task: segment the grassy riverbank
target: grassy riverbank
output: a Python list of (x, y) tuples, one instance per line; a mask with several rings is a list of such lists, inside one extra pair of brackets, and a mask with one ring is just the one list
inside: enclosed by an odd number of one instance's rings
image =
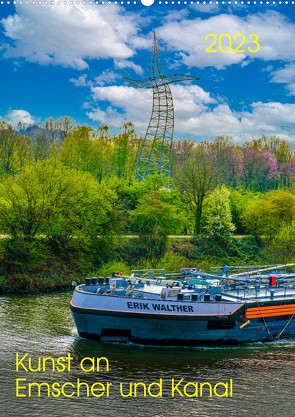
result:
[(132, 269), (161, 268), (168, 272), (177, 271), (181, 268), (188, 267), (195, 267), (208, 271), (211, 266), (223, 265), (260, 264), (288, 262), (292, 262), (292, 259), (285, 259), (277, 256), (261, 243), (259, 245), (253, 237), (241, 237), (243, 238), (230, 240), (225, 246), (214, 244), (203, 239), (170, 239), (164, 255), (149, 260), (145, 255), (141, 242), (137, 239), (119, 238), (111, 242), (102, 242), (99, 238), (88, 241), (77, 239), (67, 240), (67, 242), (53, 242), (49, 239), (21, 240), (16, 242), (9, 238), (0, 240), (0, 289), (1, 293), (18, 293), (42, 291), (47, 291), (70, 287), (72, 281), (83, 282), (86, 276), (109, 276), (114, 270), (129, 274)]

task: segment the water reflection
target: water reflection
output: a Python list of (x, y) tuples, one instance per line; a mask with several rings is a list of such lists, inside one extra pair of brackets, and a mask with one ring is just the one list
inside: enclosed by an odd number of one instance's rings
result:
[[(3, 398), (0, 402), (0, 412), (6, 416), (80, 416), (84, 414), (91, 417), (110, 416), (122, 417), (127, 415), (137, 417), (166, 416), (232, 416), (236, 417), (251, 416), (294, 416), (294, 406), (293, 389), (295, 365), (295, 340), (283, 340), (265, 344), (259, 343), (242, 346), (205, 348), (193, 347), (157, 347), (126, 344), (105, 344), (78, 338), (69, 309), (70, 292), (42, 295), (5, 297), (0, 299), (0, 361)], [(56, 398), (46, 396), (26, 398), (15, 398), (15, 378), (25, 378), (29, 381), (45, 382), (49, 384), (70, 382), (75, 384), (78, 378), (90, 384), (97, 382), (112, 383), (112, 390), (109, 397), (103, 396), (99, 398), (85, 396), (66, 398), (62, 397)], [(212, 384), (233, 380), (233, 398), (223, 398), (204, 396), (191, 398), (171, 395), (171, 384), (172, 378), (178, 381), (182, 379), (187, 382), (208, 382)], [(22, 354), (28, 353), (33, 359), (46, 356), (56, 358), (70, 354), (73, 358), (70, 372), (57, 373), (50, 371), (33, 375), (15, 370), (15, 352)], [(163, 380), (163, 396), (158, 398), (144, 397), (140, 392), (137, 398), (123, 398), (119, 393), (119, 383), (140, 382), (148, 383)], [(103, 366), (98, 372), (83, 372), (80, 365), (81, 361), (85, 357), (107, 357), (110, 365), (109, 373)]]

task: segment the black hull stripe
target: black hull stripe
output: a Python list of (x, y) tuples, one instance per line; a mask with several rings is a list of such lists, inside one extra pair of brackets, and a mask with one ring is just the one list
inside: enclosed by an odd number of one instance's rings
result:
[[(234, 345), (238, 345), (246, 342), (231, 339), (205, 340), (200, 340), (194, 339), (190, 340), (174, 339), (146, 339), (134, 337), (130, 337), (128, 341), (131, 342), (144, 345), (165, 346), (211, 346)], [(103, 338), (95, 334), (90, 334), (86, 332), (80, 332), (79, 336), (83, 338), (95, 340), (103, 340)], [(265, 341), (269, 340), (266, 336)]]
[[(259, 305), (260, 309), (262, 307), (271, 307), (271, 306), (275, 307), (285, 305), (291, 305), (295, 304), (295, 297), (293, 298), (286, 299), (272, 300), (262, 301), (258, 299), (257, 301), (255, 300), (254, 299), (249, 302), (247, 302), (246, 306), (247, 310), (249, 308), (258, 308)], [(258, 305), (257, 303), (258, 301)]]

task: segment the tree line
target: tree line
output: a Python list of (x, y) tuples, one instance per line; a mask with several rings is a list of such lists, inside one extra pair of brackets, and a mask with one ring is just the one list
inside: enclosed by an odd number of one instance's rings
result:
[(102, 125), (96, 130), (88, 126), (76, 125), (69, 117), (56, 120), (48, 119), (40, 126), (28, 127), (20, 125), (15, 130), (7, 122), (0, 122), (0, 233), (10, 236), (2, 245), (3, 267), (5, 271), (22, 269), (22, 265), (28, 266), (46, 263), (52, 254), (62, 260), (80, 261), (89, 268), (101, 265), (114, 255), (114, 249), (120, 242), (118, 235), (139, 234), (138, 246), (130, 244), (128, 250), (122, 245), (118, 251), (125, 260), (147, 258), (156, 259), (167, 252), (169, 234), (194, 234), (199, 253), (229, 253), (241, 255), (231, 237), (233, 233), (252, 235), (258, 245), (262, 242), (282, 260), (294, 257), (295, 207), (294, 180), (295, 170), (295, 145), (277, 137), (255, 139), (241, 144), (236, 144), (228, 136), (220, 136), (211, 141), (178, 140), (173, 144), (172, 179), (158, 175), (150, 175), (142, 182), (134, 182), (136, 165), (143, 138), (138, 138), (132, 123), (124, 123), (119, 132), (111, 133), (109, 127)]

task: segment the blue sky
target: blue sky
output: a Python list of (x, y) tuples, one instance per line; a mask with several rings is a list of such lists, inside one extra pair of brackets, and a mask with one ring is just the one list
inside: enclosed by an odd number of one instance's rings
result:
[[(175, 136), (206, 139), (225, 134), (232, 136), (237, 143), (263, 135), (275, 135), (295, 141), (295, 4), (270, 6), (266, 4), (234, 5), (183, 5), (167, 5), (155, 3), (150, 7), (144, 7), (139, 2), (135, 5), (58, 4), (0, 5), (0, 119), (6, 120), (15, 125), (20, 121), (27, 123), (40, 123), (47, 117), (71, 116), (77, 123), (98, 127), (101, 123), (106, 123), (114, 130), (118, 130), (124, 121), (133, 121), (138, 134), (144, 134), (148, 123), (152, 105), (152, 93), (147, 90), (137, 90), (125, 83), (122, 77), (141, 79), (148, 77), (148, 64), (152, 42), (152, 29), (156, 32), (160, 47), (163, 69), (166, 74), (191, 74), (201, 79), (197, 82), (176, 84), (171, 86), (175, 107)], [(242, 48), (248, 52), (238, 53), (233, 51), (239, 43), (233, 41), (231, 51), (211, 53), (204, 52), (211, 43), (205, 39), (208, 33), (214, 33), (217, 37), (224, 33), (234, 36), (241, 32), (247, 40)], [(257, 34), (260, 48), (255, 54), (247, 51), (248, 46), (256, 49), (248, 38), (253, 33)], [(229, 41), (224, 37), (221, 45), (225, 50)]]

